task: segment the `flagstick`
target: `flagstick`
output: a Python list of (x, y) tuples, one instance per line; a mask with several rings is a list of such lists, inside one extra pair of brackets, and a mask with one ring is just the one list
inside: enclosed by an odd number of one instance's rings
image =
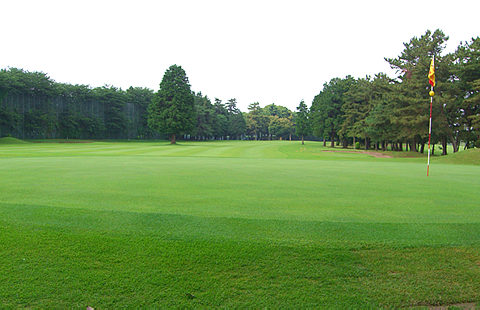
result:
[[(431, 137), (432, 119), (432, 110), (433, 100), (433, 96), (430, 96), (431, 100), (430, 101), (430, 111), (429, 128), (429, 135), (428, 148), (428, 152), (427, 169), (427, 178), (429, 175), (430, 155), (430, 147)], [(431, 92), (433, 92), (433, 86), (431, 86)]]

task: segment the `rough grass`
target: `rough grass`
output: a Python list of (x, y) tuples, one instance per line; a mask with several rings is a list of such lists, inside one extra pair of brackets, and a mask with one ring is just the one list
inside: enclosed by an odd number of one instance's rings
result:
[(63, 308), (113, 308), (130, 307), (209, 308), (213, 307), (330, 308), (401, 307), (466, 303), (480, 301), (480, 216), (478, 198), (480, 166), (432, 163), (431, 176), (426, 179), (424, 158), (375, 158), (367, 154), (325, 152), (320, 143), (276, 142), (232, 142), (182, 143), (172, 147), (165, 142), (147, 143), (97, 143), (84, 144), (46, 144), (6, 145), (0, 151), (0, 307)]
[(12, 137), (1, 137), (0, 140), (0, 144), (26, 144), (29, 142)]
[(480, 165), (480, 149), (476, 148), (474, 149), (470, 149), (452, 154), (444, 157), (439, 158), (438, 161), (440, 163), (461, 164), (466, 165)]

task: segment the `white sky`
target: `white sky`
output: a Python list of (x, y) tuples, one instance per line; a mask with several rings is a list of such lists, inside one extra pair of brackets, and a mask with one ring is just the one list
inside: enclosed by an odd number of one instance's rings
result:
[(343, 77), (349, 74), (359, 78), (381, 72), (392, 73), (383, 57), (397, 57), (403, 49), (403, 43), (430, 30), (441, 28), (449, 37), (448, 50), (454, 50), (460, 41), (467, 41), (480, 34), (480, 1), (409, 1), (277, 1), (140, 1), (45, 1), (0, 0), (0, 68), (16, 67), (31, 71), (43, 71), (58, 82), (88, 84), (95, 87), (110, 84), (125, 89), (131, 86), (149, 87), (156, 91), (166, 69), (173, 64), (181, 65), (185, 70), (194, 91), (201, 91), (213, 100), (216, 96), (224, 101), (236, 97), (241, 111), (246, 111), (248, 104), (257, 101), (263, 106), (273, 103), (295, 109), (302, 98), (309, 105), (324, 83), (335, 77)]

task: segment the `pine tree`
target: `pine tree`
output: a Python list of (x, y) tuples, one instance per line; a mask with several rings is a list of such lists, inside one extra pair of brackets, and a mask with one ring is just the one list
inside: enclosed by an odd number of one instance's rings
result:
[(193, 129), (195, 121), (194, 100), (194, 96), (190, 88), (189, 82), (185, 72), (180, 66), (172, 65), (165, 73), (161, 83), (159, 91), (155, 95), (148, 109), (148, 125), (153, 130), (165, 134), (170, 137), (170, 144), (176, 144), (176, 135), (187, 133)]
[(309, 134), (310, 130), (310, 126), (308, 116), (309, 113), (307, 105), (305, 104), (303, 100), (302, 100), (297, 108), (295, 123), (296, 133), (299, 137), (300, 135), (302, 140), (302, 146), (304, 143), (304, 136)]
[[(447, 75), (442, 72), (442, 65), (443, 61), (441, 54), (445, 47), (445, 42), (449, 39), (440, 29), (433, 32), (428, 31), (419, 38), (415, 37), (411, 39), (408, 43), (404, 43), (405, 48), (399, 57), (395, 58), (387, 59), (393, 69), (397, 70), (398, 87), (396, 92), (393, 93), (395, 105), (393, 111), (392, 124), (400, 129), (398, 138), (409, 141), (413, 151), (417, 151), (417, 144), (420, 143), (422, 152), (424, 144), (428, 139), (429, 101), (429, 86), (427, 76), (432, 55), (436, 57), (436, 64), (437, 88), (441, 88), (441, 83), (446, 79)], [(435, 105), (433, 113), (436, 113), (440, 106)], [(440, 93), (434, 98), (438, 100)]]

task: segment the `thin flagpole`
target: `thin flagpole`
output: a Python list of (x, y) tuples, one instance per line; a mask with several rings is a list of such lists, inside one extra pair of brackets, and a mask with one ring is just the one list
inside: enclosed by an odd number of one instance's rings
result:
[[(429, 176), (430, 155), (430, 149), (431, 137), (432, 119), (432, 110), (433, 100), (433, 96), (430, 96), (430, 109), (429, 128), (429, 133), (428, 150), (427, 169), (427, 176)], [(431, 90), (433, 93), (433, 86), (431, 86)]]
[(435, 58), (436, 57), (432, 56), (432, 60), (430, 66), (429, 75), (428, 73), (429, 82), (431, 86), (431, 91), (429, 92), (430, 98), (430, 109), (429, 128), (429, 132), (428, 149), (427, 170), (427, 178), (429, 175), (430, 156), (431, 150), (430, 146), (431, 144), (431, 140), (432, 120), (432, 109), (434, 92), (435, 80), (435, 68), (434, 64)]

